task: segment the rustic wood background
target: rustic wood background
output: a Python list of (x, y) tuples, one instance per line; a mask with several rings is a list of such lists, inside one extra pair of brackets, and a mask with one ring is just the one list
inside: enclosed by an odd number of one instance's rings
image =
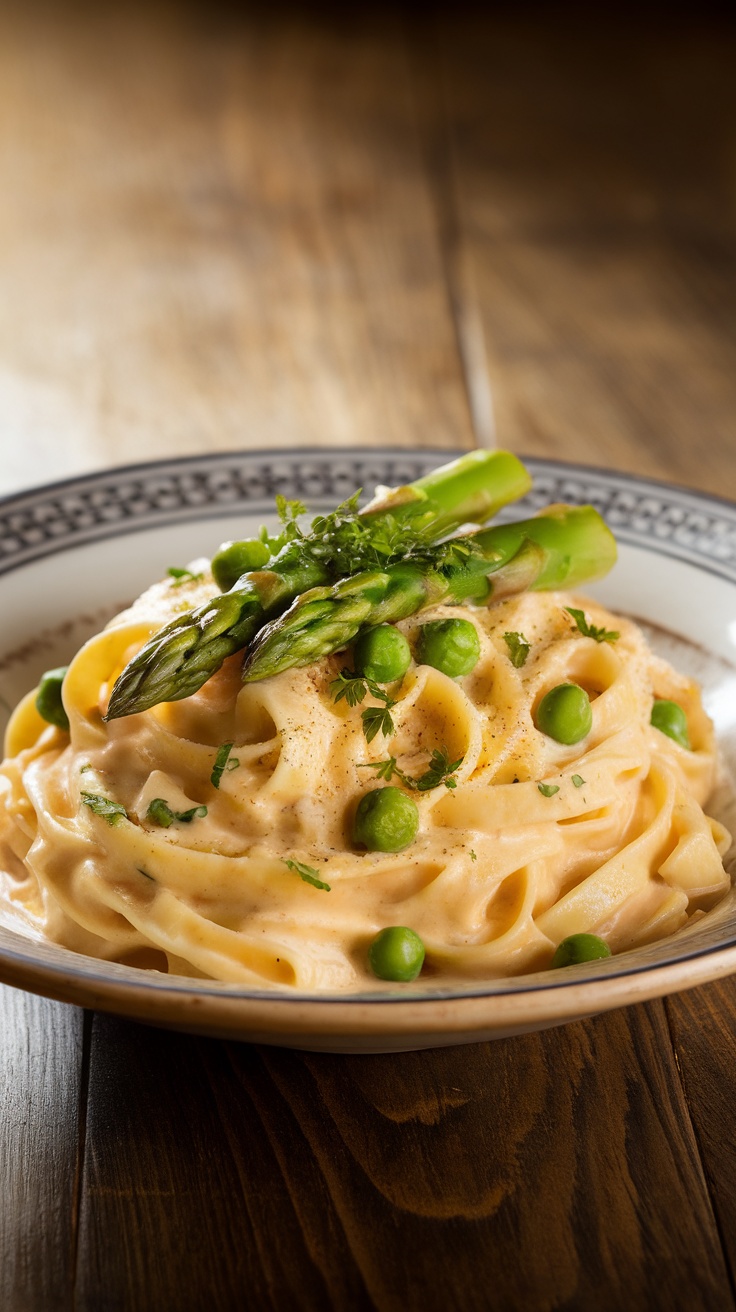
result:
[[(736, 434), (736, 26), (727, 8), (702, 10), (508, 4), (477, 11), (436, 7), (310, 7), (164, 3), (104, 3), (0, 2), (0, 492), (111, 464), (214, 449), (312, 444), (491, 445), (636, 471), (735, 496)], [(533, 1037), (400, 1057), (320, 1057), (161, 1033), (6, 989), (0, 989), (0, 1305), (9, 1312), (376, 1308), (390, 1312), (491, 1309), (727, 1309), (736, 1307), (736, 985), (728, 982)]]

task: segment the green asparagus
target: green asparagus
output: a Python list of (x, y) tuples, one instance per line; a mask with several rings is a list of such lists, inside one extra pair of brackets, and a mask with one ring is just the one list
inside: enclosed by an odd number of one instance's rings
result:
[(371, 625), (395, 622), (437, 603), (484, 602), (528, 589), (543, 590), (574, 586), (606, 574), (616, 560), (615, 539), (594, 507), (556, 506), (531, 519), (485, 529), (421, 551), (384, 570), (365, 571), (329, 586), (312, 588), (294, 601), (289, 610), (262, 628), (247, 652), (243, 675), (245, 682), (254, 682), (295, 666), (305, 665), (349, 645)]
[(197, 691), (233, 653), (246, 647), (266, 621), (283, 612), (299, 594), (356, 570), (388, 566), (419, 545), (427, 546), (467, 522), (483, 523), (503, 506), (526, 494), (532, 481), (523, 465), (511, 453), (474, 451), (406, 486), (387, 491), (358, 514), (355, 496), (330, 515), (317, 517), (306, 535), (297, 526), (293, 503), (284, 503), (290, 515), (285, 543), (266, 568), (244, 574), (228, 592), (218, 594), (192, 611), (179, 615), (155, 634), (124, 669), (113, 688), (105, 718), (109, 720), (145, 710), (160, 703), (185, 698)]

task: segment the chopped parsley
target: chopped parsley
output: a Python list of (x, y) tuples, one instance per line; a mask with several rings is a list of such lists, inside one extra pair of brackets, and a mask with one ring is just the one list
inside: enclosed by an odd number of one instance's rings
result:
[(538, 783), (538, 789), (542, 795), (549, 798), (559, 792), (559, 786), (555, 785), (550, 785), (543, 783)]
[(620, 636), (619, 631), (609, 631), (602, 627), (598, 627), (590, 623), (581, 609), (567, 607), (564, 611), (572, 617), (579, 632), (584, 636), (589, 637), (598, 642), (615, 642)]
[[(306, 513), (307, 507), (303, 502), (295, 499), (290, 500), (286, 498), (281, 494), (277, 494), (275, 498), (277, 513), (282, 524), (287, 528), (298, 521), (299, 517)], [(295, 535), (301, 536), (300, 530)]]
[(368, 708), (361, 713), (364, 735), (368, 744), (380, 733), (389, 738), (394, 731), (394, 723), (389, 710), (396, 704), (393, 700), (387, 697), (385, 706)]
[[(283, 528), (277, 536), (270, 535), (267, 530), (261, 530), (261, 538), (275, 554), (290, 542), (298, 541), (300, 558), (319, 562), (336, 578), (371, 569), (381, 568), (409, 557), (420, 559), (427, 546), (434, 541), (436, 519), (421, 498), (396, 499), (395, 505), (403, 513), (394, 515), (388, 510), (377, 517), (359, 514), (360, 489), (329, 514), (313, 517), (308, 532), (302, 529), (297, 520), (307, 511), (303, 503), (277, 495), (275, 505)], [(447, 544), (445, 566), (464, 561), (473, 551), (469, 545), (450, 540)], [(407, 500), (413, 503), (407, 514)]]
[(81, 791), (81, 798), (84, 805), (88, 806), (93, 813), (103, 818), (111, 825), (115, 825), (122, 819), (129, 819), (126, 807), (101, 795), (97, 795), (86, 791)]
[(326, 891), (331, 891), (331, 885), (319, 879), (317, 870), (308, 865), (293, 859), (285, 859), (284, 862), (287, 867), (301, 878), (305, 882), (318, 889)]
[(471, 849), (469, 853), (470, 857), (470, 858), (473, 862), (477, 861), (477, 855), (474, 850)]
[(409, 789), (423, 792), (432, 790), (442, 784), (449, 789), (453, 789), (458, 785), (453, 773), (462, 765), (463, 757), (451, 762), (447, 748), (443, 747), (439, 749), (434, 749), (427, 769), (422, 775), (414, 778), (406, 774), (398, 765), (395, 756), (382, 761), (365, 763), (357, 768), (370, 768), (376, 770), (378, 777), (388, 782), (395, 777)]
[(210, 778), (212, 784), (215, 788), (219, 788), (222, 776), (225, 771), (229, 772), (239, 767), (240, 763), (238, 758), (229, 756), (234, 745), (233, 742), (229, 742), (222, 745), (218, 750)]
[(390, 712), (397, 703), (375, 681), (366, 676), (361, 676), (346, 668), (329, 685), (335, 704), (344, 698), (349, 706), (353, 707), (363, 702), (367, 694), (382, 702), (381, 706), (366, 708), (361, 714), (364, 735), (369, 744), (380, 732), (385, 736), (390, 736), (394, 731), (394, 723)]
[(444, 747), (433, 750), (428, 768), (425, 772), (416, 782), (417, 791), (429, 791), (442, 784), (449, 789), (456, 788), (457, 782), (453, 775), (462, 764), (464, 758), (463, 756), (450, 763), (448, 749)]
[(208, 808), (203, 805), (195, 806), (185, 811), (177, 812), (170, 808), (167, 802), (161, 798), (156, 798), (151, 801), (145, 817), (160, 826), (167, 828), (174, 822), (189, 823), (196, 818), (204, 818), (208, 812)]
[(510, 658), (512, 665), (516, 668), (520, 668), (524, 666), (532, 646), (525, 638), (523, 634), (516, 632), (504, 632), (503, 638), (508, 648)]
[(186, 568), (173, 567), (169, 567), (167, 571), (172, 580), (172, 586), (179, 586), (187, 582), (198, 582), (202, 580), (204, 576), (202, 572), (195, 573)]
[(377, 778), (382, 779), (388, 782), (395, 776), (410, 787), (414, 786), (413, 781), (400, 770), (395, 757), (390, 757), (385, 760), (376, 762), (369, 762), (358, 765), (358, 768), (370, 768), (376, 770), (376, 774)]
[(574, 774), (571, 780), (573, 784), (577, 789), (584, 785), (586, 781), (578, 774)]

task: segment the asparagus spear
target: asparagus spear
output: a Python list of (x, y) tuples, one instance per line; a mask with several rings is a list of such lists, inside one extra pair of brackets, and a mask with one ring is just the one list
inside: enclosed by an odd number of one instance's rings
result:
[(296, 666), (305, 665), (346, 646), (367, 629), (381, 623), (394, 622), (436, 603), (484, 602), (527, 589), (542, 590), (573, 586), (605, 575), (617, 559), (615, 539), (594, 507), (556, 506), (532, 519), (486, 529), (436, 546), (381, 571), (369, 571), (341, 580), (329, 587), (315, 587), (297, 598), (288, 611), (262, 628), (247, 654), (243, 678), (251, 683)]
[(528, 472), (512, 453), (472, 451), (405, 487), (389, 490), (358, 514), (353, 498), (331, 515), (316, 518), (308, 535), (296, 532), (264, 569), (244, 574), (230, 590), (181, 615), (159, 630), (126, 666), (113, 688), (105, 718), (109, 720), (142, 711), (165, 701), (179, 700), (195, 693), (230, 655), (246, 646), (266, 621), (282, 612), (298, 594), (346, 574), (351, 568), (364, 569), (366, 561), (389, 564), (418, 544), (432, 542), (468, 521), (483, 522), (505, 505), (524, 495), (532, 484)]

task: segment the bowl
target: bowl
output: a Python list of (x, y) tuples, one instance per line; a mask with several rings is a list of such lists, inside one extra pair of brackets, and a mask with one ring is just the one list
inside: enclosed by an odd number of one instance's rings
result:
[[(301, 450), (296, 451), (224, 453), (124, 467), (33, 489), (0, 501), (0, 610), (4, 618), (0, 654), (0, 717), (4, 718), (45, 669), (67, 662), (80, 645), (172, 563), (212, 553), (224, 539), (245, 536), (272, 513), (275, 493), (305, 501), (315, 511), (331, 508), (359, 487), (409, 482), (457, 453), (434, 450)], [(0, 981), (68, 1002), (121, 1014), (152, 1024), (235, 1039), (336, 1052), (388, 1052), (488, 1040), (548, 1027), (703, 983), (736, 972), (736, 898), (732, 891), (716, 908), (675, 935), (609, 959), (566, 969), (447, 988), (433, 981), (347, 995), (287, 993), (175, 976), (93, 959), (0, 925)], [(705, 706), (715, 723), (723, 766), (722, 781), (708, 810), (736, 831), (736, 506), (715, 497), (610, 471), (529, 458), (534, 485), (530, 494), (499, 518), (515, 518), (554, 502), (593, 503), (619, 538), (620, 560), (610, 575), (587, 590), (607, 607), (640, 621), (654, 649), (702, 684)]]

